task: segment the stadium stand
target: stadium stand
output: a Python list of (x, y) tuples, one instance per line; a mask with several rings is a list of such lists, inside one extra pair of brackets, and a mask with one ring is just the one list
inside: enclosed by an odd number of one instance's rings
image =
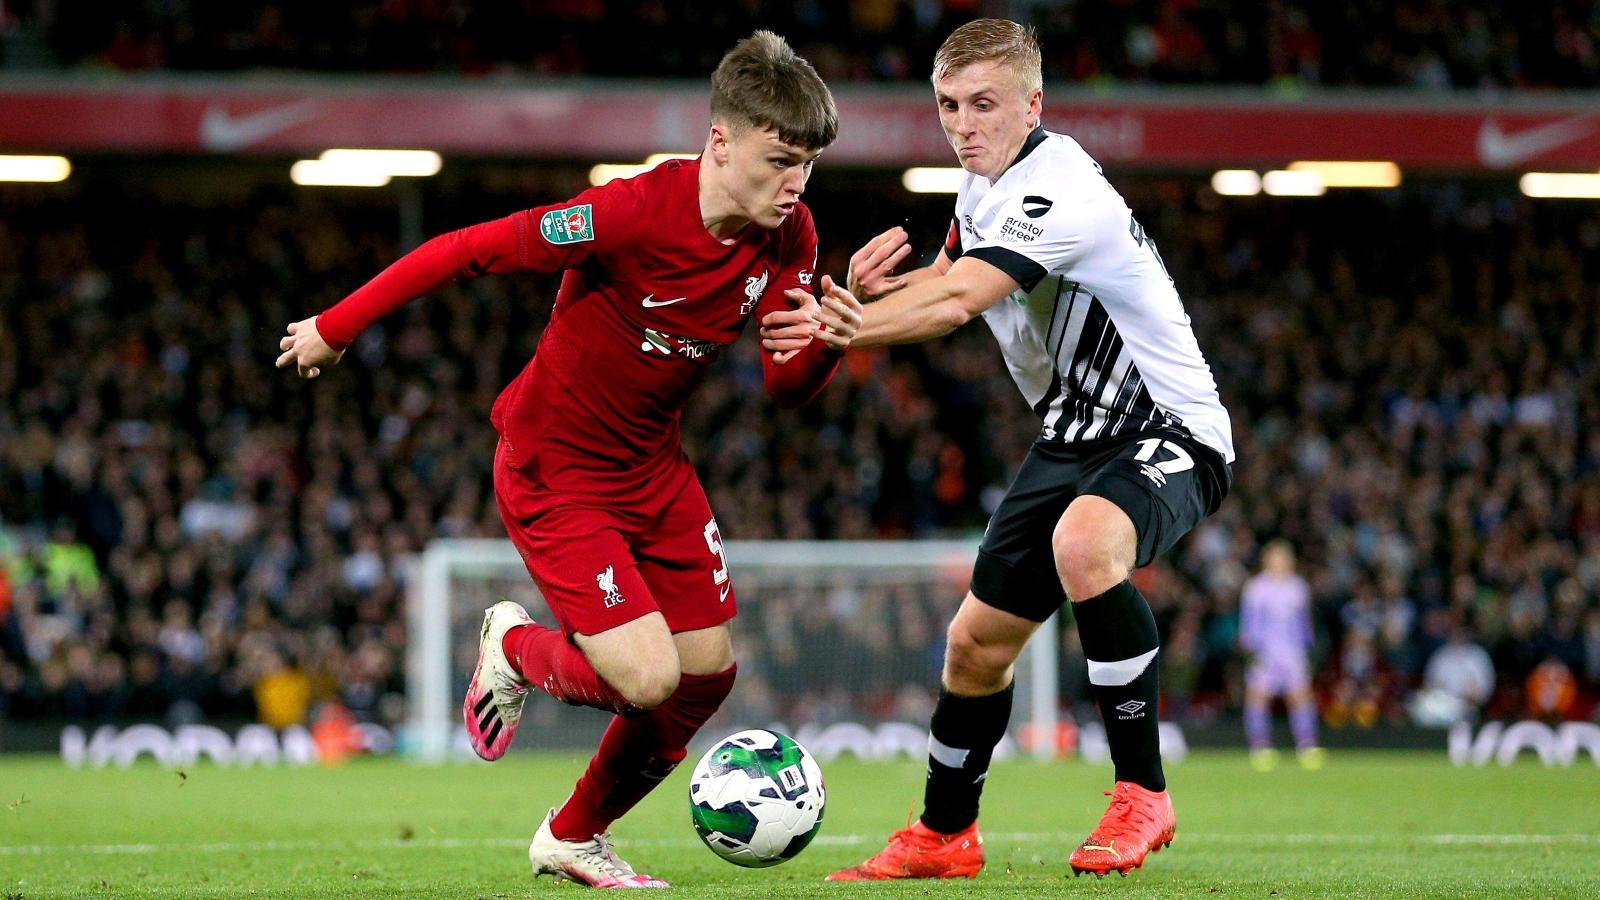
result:
[[(1584, 87), (1600, 84), (1600, 17), (1592, 3), (1490, 4), (1466, 10), (1445, 0), (1243, 3), (1226, 0), (1081, 0), (1074, 2), (944, 0), (727, 4), (694, 0), (491, 2), (484, 0), (377, 0), (334, 5), (303, 0), (231, 5), (179, 0), (113, 3), (103, 0), (13, 0), (0, 8), (0, 33), (8, 32), (9, 66), (136, 70), (280, 70), (653, 77), (698, 77), (712, 68), (726, 47), (756, 27), (773, 28), (788, 36), (829, 80), (922, 81), (920, 65), (953, 27), (978, 15), (1007, 15), (1040, 27), (1046, 79), (1104, 83), (1407, 87), (1425, 90)], [(654, 39), (667, 27), (693, 21), (668, 41)]]
[[(316, 701), (337, 698), (363, 719), (391, 723), (401, 718), (403, 557), (437, 536), (502, 536), (487, 478), (490, 400), (532, 351), (553, 285), (538, 278), (490, 279), (441, 291), (365, 335), (339, 371), (309, 387), (270, 367), (280, 325), (328, 304), (399, 253), (392, 206), (267, 188), (224, 204), (111, 177), (58, 193), (0, 192), (0, 624), (0, 716), (22, 719), (255, 717), (276, 725), (303, 721)], [(1195, 722), (1235, 712), (1240, 699), (1236, 598), (1263, 542), (1279, 535), (1295, 543), (1315, 592), (1322, 715), (1335, 726), (1401, 721), (1419, 688), (1454, 690), (1489, 715), (1560, 719), (1591, 715), (1600, 686), (1600, 322), (1591, 287), (1600, 276), (1600, 210), (1528, 201), (1471, 181), (1412, 181), (1398, 191), (1297, 200), (1220, 198), (1191, 178), (1118, 178), (1174, 272), (1232, 412), (1240, 449), (1233, 496), (1167, 560), (1147, 570), (1165, 638), (1168, 713)], [(980, 325), (936, 345), (858, 354), (816, 407), (779, 412), (763, 399), (754, 340), (738, 345), (692, 407), (682, 428), (727, 536), (740, 539), (957, 536), (978, 531), (1036, 428)], [(872, 702), (896, 704), (898, 686), (925, 687), (939, 664), (942, 615), (910, 597), (857, 597), (894, 619), (840, 602), (784, 631), (751, 602), (742, 621), (748, 690), (773, 692), (789, 707), (851, 685), (814, 685), (785, 699), (798, 648), (829, 641), (895, 675)], [(939, 209), (888, 184), (831, 191), (825, 166), (809, 194), (833, 273), (873, 224), (849, 213), (865, 201), (887, 222), (909, 217), (924, 249), (943, 232)], [(429, 187), (428, 229), (438, 232), (583, 187), (581, 172), (541, 168), (515, 182)], [(1065, 696), (1085, 698), (1076, 634), (1063, 634)], [(1474, 682), (1484, 654), (1494, 663), (1492, 685)]]

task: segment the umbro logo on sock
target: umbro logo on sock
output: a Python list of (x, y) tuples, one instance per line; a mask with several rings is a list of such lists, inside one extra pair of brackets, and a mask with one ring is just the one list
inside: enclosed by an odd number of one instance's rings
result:
[(1147, 705), (1145, 701), (1131, 700), (1115, 706), (1116, 710), (1126, 713), (1130, 716), (1137, 713)]

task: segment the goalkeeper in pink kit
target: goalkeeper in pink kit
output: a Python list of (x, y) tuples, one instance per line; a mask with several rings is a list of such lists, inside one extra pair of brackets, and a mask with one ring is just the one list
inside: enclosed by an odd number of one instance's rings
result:
[(687, 743), (729, 694), (736, 674), (728, 627), (737, 605), (717, 523), (679, 439), (680, 411), (722, 349), (737, 339), (752, 315), (762, 322), (766, 389), (778, 405), (799, 405), (819, 393), (835, 371), (861, 320), (860, 303), (825, 276), (820, 301), (811, 294), (818, 243), (810, 212), (799, 201), (816, 156), (836, 138), (837, 113), (830, 93), (810, 65), (771, 32), (758, 32), (727, 53), (712, 78), (711, 127), (700, 159), (669, 161), (636, 178), (614, 181), (569, 199), (441, 236), (421, 246), (322, 315), (289, 326), (277, 364), (316, 378), (370, 323), (451, 279), (519, 271), (564, 272), (551, 317), (532, 360), (495, 402), (491, 416), (499, 435), (492, 471), (502, 521), (558, 621), (555, 628), (533, 623), (519, 605), (503, 600), (484, 615), (478, 664), (462, 709), (473, 747), (483, 759), (496, 760), (509, 748), (530, 686), (571, 704), (609, 710), (615, 717), (569, 799), (542, 821), (528, 851), (533, 870), (596, 887), (666, 887), (665, 881), (635, 872), (613, 849), (607, 830), (684, 759)]

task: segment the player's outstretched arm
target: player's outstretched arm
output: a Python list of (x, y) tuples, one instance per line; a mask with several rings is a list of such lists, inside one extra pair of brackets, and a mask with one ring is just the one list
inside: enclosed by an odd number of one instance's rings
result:
[(317, 316), (287, 325), (287, 335), (280, 340), (279, 349), (284, 351), (277, 359), (276, 368), (284, 368), (292, 364), (296, 366), (299, 377), (306, 379), (317, 378), (323, 367), (337, 364), (343, 356), (343, 351), (331, 348), (323, 338), (316, 327)]
[(809, 402), (828, 384), (853, 340), (861, 319), (862, 306), (853, 295), (827, 276), (823, 276), (821, 303), (808, 290), (796, 288), (785, 292), (785, 298), (797, 308), (790, 310), (776, 310), (763, 315), (761, 333), (766, 390), (778, 407), (790, 408)]
[(817, 335), (818, 339), (833, 350), (842, 353), (851, 346), (862, 322), (864, 311), (863, 305), (848, 288), (839, 286), (829, 275), (823, 275), (822, 280), (823, 293), (820, 302), (819, 319), (824, 329)]
[(784, 292), (784, 297), (793, 307), (789, 309), (781, 309), (766, 313), (760, 320), (760, 336), (763, 348), (770, 355), (769, 364), (783, 365), (811, 344), (820, 330), (820, 305), (808, 289), (792, 288)]
[(951, 264), (948, 257), (942, 250), (931, 265), (897, 275), (893, 271), (911, 252), (908, 235), (904, 228), (895, 226), (874, 237), (852, 255), (847, 276), (847, 290), (854, 296), (869, 302), (947, 272)]
[(520, 267), (519, 237), (529, 226), (516, 218), (527, 212), (437, 236), (399, 259), (362, 287), (320, 315), (287, 325), (287, 335), (280, 339), (277, 367), (284, 368), (294, 363), (300, 378), (315, 378), (325, 366), (336, 364), (350, 345), (367, 327), (405, 304), (451, 280), (492, 272), (511, 271)]
[[(280, 347), (312, 362), (299, 365), (301, 377), (314, 377), (309, 371), (338, 360), (336, 355), (346, 350), (367, 327), (413, 300), (452, 280), (520, 271), (555, 272), (579, 265), (603, 252), (631, 243), (633, 231), (629, 223), (637, 219), (633, 205), (634, 197), (625, 186), (592, 188), (569, 201), (531, 209), (435, 237), (399, 259), (355, 292), (316, 317), (290, 327), (291, 342)], [(321, 350), (304, 330), (318, 336), (327, 349)], [(289, 364), (280, 357), (280, 367)]]
[(768, 313), (761, 320), (760, 335), (764, 350), (772, 354), (771, 361), (779, 366), (785, 364), (814, 341), (842, 354), (851, 345), (862, 320), (863, 306), (850, 291), (834, 282), (830, 275), (822, 277), (822, 296), (819, 300), (804, 289), (789, 289), (784, 295), (796, 308)]
[(946, 272), (907, 287), (864, 307), (862, 324), (854, 337), (855, 346), (875, 346), (918, 342), (941, 336), (954, 330), (1019, 288), (1018, 282), (999, 268), (976, 258), (964, 257), (951, 264)]
[(412, 300), (430, 292), (451, 280), (537, 268), (536, 261), (526, 258), (527, 234), (536, 227), (530, 220), (533, 213), (525, 211), (435, 237), (400, 258), (360, 288), (313, 320), (313, 328), (332, 351), (343, 352), (364, 330)]

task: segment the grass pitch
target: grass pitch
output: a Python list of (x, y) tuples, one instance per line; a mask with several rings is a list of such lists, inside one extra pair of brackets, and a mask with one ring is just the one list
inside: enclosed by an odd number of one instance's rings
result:
[[(722, 862), (698, 843), (686, 815), (687, 763), (614, 830), (622, 851), (637, 867), (672, 881), (675, 895), (700, 898), (1157, 896), (1600, 897), (1600, 771), (1584, 762), (1569, 770), (1547, 770), (1528, 762), (1510, 768), (1456, 769), (1439, 753), (1341, 753), (1331, 754), (1326, 770), (1310, 774), (1289, 766), (1264, 775), (1249, 770), (1243, 754), (1199, 753), (1168, 769), (1180, 821), (1176, 842), (1128, 878), (1072, 878), (1065, 858), (1103, 811), (1110, 769), (1074, 761), (1048, 765), (1019, 761), (996, 766), (987, 784), (984, 821), (989, 868), (975, 881), (838, 885), (821, 882), (824, 873), (875, 852), (921, 797), (922, 765), (911, 762), (868, 764), (842, 759), (825, 767), (830, 792), (823, 832), (796, 861), (767, 870), (743, 870)], [(511, 898), (581, 890), (528, 875), (524, 849), (541, 814), (565, 796), (585, 761), (575, 755), (513, 756), (499, 763), (423, 768), (392, 760), (362, 760), (337, 769), (223, 769), (203, 764), (181, 772), (144, 765), (128, 770), (72, 771), (53, 758), (0, 757), (0, 899), (56, 897), (379, 896)]]

